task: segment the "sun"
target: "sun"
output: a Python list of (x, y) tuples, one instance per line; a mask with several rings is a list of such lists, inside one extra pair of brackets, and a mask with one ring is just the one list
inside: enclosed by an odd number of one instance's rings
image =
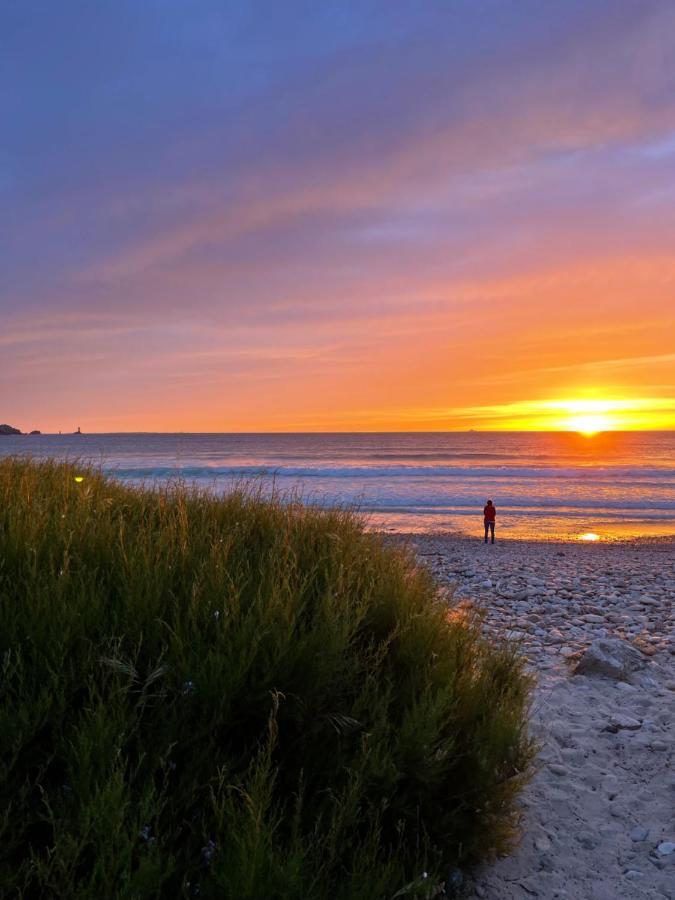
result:
[(574, 431), (586, 436), (592, 436), (601, 432), (616, 430), (619, 421), (616, 414), (617, 402), (612, 400), (594, 399), (565, 400), (559, 403), (559, 408), (563, 409), (567, 414), (561, 424), (565, 430)]
[(569, 429), (586, 436), (592, 436), (600, 432), (612, 430), (613, 425), (612, 421), (607, 415), (601, 414), (587, 414), (585, 415), (572, 415), (568, 420), (568, 425)]

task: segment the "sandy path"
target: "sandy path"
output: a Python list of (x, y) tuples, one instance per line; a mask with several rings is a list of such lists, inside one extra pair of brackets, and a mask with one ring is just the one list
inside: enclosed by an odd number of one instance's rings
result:
[[(481, 542), (442, 536), (409, 537), (421, 561), (432, 569), (442, 583), (455, 586), (453, 602), (468, 601), (485, 611), (487, 632), (507, 632), (519, 641), (538, 679), (533, 712), (533, 728), (542, 743), (535, 776), (523, 794), (523, 837), (514, 854), (478, 871), (468, 895), (497, 900), (538, 897), (601, 900), (675, 898), (675, 591), (675, 545), (671, 543), (598, 545), (505, 542), (486, 547)], [(592, 675), (571, 675), (571, 668), (584, 648), (598, 637), (618, 637), (631, 641), (647, 654), (646, 667), (632, 676), (630, 683)]]

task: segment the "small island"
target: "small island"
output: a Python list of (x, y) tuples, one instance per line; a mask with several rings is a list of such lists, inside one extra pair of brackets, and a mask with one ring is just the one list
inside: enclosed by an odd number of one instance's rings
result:
[(5, 436), (18, 435), (28, 435), (33, 436), (42, 434), (40, 430), (32, 430), (26, 434), (19, 429), (14, 427), (7, 424), (0, 424), (0, 436), (5, 435)]

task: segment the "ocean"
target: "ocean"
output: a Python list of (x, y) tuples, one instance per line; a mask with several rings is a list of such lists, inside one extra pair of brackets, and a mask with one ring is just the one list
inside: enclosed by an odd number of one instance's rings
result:
[(395, 532), (453, 531), (469, 534), (482, 532), (482, 507), (489, 496), (498, 508), (497, 534), (514, 538), (579, 539), (610, 539), (675, 534), (675, 432), (607, 432), (588, 437), (573, 433), (456, 433), (242, 434), (101, 434), (0, 437), (0, 455), (19, 454), (82, 460), (102, 467), (105, 472), (125, 482), (149, 484), (180, 478), (222, 494), (244, 480), (254, 479), (265, 491), (275, 490), (285, 496), (300, 495), (309, 504), (350, 506), (363, 512), (372, 527)]

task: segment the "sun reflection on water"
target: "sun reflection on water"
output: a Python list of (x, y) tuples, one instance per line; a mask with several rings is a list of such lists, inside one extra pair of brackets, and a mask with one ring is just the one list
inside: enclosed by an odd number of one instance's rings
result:
[(599, 541), (600, 537), (597, 533), (589, 532), (578, 535), (578, 539), (582, 541), (591, 542)]

